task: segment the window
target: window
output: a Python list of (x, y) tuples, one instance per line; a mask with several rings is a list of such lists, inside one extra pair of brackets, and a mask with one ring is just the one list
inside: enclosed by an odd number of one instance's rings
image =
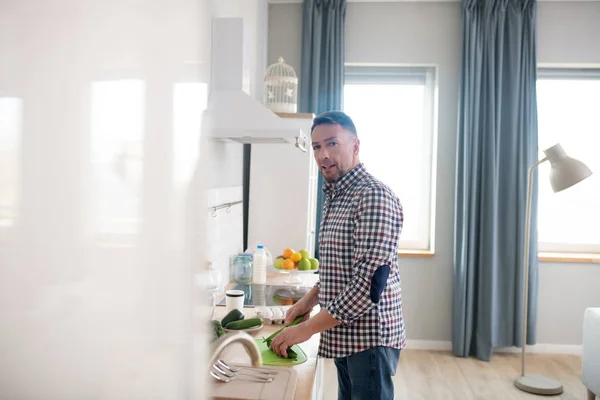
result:
[(93, 82), (91, 88), (91, 161), (94, 193), (93, 198), (94, 231), (98, 237), (112, 241), (118, 238), (126, 238), (138, 233), (143, 165), (143, 146), (145, 85), (142, 80), (116, 80)]
[(390, 187), (401, 200), (405, 215), (404, 225), (400, 245), (401, 250), (433, 250), (433, 214), (434, 158), (435, 68), (347, 66), (345, 74), (344, 99), (344, 110), (355, 122), (361, 143), (360, 158), (370, 172)]
[(20, 158), (21, 122), (22, 118), (22, 99), (5, 97), (0, 99), (0, 237), (3, 229), (13, 226), (17, 215), (20, 171), (19, 172)]
[(538, 139), (540, 152), (559, 142), (568, 154), (584, 162), (594, 174), (589, 178), (563, 192), (553, 193), (547, 178), (550, 167), (548, 163), (540, 164), (538, 175), (538, 229), (539, 251), (545, 252), (600, 253), (600, 186), (597, 176), (600, 172), (600, 158), (597, 154), (600, 144), (600, 70), (544, 69), (539, 71), (537, 85), (538, 117)]

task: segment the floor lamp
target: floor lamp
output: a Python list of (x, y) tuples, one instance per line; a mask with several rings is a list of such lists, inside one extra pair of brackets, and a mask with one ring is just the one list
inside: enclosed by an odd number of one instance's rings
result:
[(535, 168), (544, 162), (548, 161), (552, 164), (549, 176), (552, 189), (555, 193), (566, 189), (589, 177), (593, 172), (582, 162), (567, 156), (560, 144), (556, 144), (544, 151), (545, 157), (531, 166), (529, 170), (526, 215), (524, 258), (524, 270), (523, 317), (521, 367), (521, 374), (514, 382), (515, 386), (521, 390), (530, 393), (544, 395), (555, 395), (563, 392), (563, 388), (560, 382), (543, 376), (525, 374), (525, 354), (527, 331), (528, 297), (529, 273), (529, 255), (532, 185), (533, 175)]

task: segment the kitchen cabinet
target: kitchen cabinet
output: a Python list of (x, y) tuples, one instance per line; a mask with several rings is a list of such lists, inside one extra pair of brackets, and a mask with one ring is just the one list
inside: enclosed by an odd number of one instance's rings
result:
[[(323, 379), (323, 361), (318, 355), (318, 350), (320, 334), (315, 334), (305, 342), (299, 344), (307, 356), (307, 361), (301, 364), (290, 366), (274, 367), (277, 368), (292, 368), (297, 372), (298, 376), (294, 400), (300, 400), (323, 399), (324, 384)], [(250, 365), (250, 358), (241, 344), (234, 344), (224, 350), (220, 357), (229, 363)], [(247, 333), (255, 338), (267, 337), (282, 327), (281, 325), (273, 324), (265, 324), (260, 330)], [(285, 282), (285, 275), (271, 272), (267, 276), (267, 285), (287, 285)], [(317, 275), (309, 275), (306, 280), (304, 285), (307, 289), (313, 286), (317, 279)], [(216, 309), (215, 319), (222, 319), (225, 315), (225, 307), (219, 306)], [(247, 319), (255, 316), (255, 309), (251, 307), (244, 307), (244, 313)], [(321, 310), (317, 305), (313, 310), (311, 315), (315, 315)], [(234, 286), (231, 282), (228, 288)]]
[[(258, 241), (268, 247), (274, 257), (279, 256), (288, 247), (295, 250), (306, 249), (313, 257), (316, 228), (316, 199), (318, 187), (318, 172), (310, 142), (305, 153), (293, 145), (271, 144), (253, 145), (251, 151), (249, 197), (248, 238), (248, 247), (254, 247)], [(277, 114), (292, 126), (300, 128), (310, 136), (310, 130), (314, 118), (314, 114)]]

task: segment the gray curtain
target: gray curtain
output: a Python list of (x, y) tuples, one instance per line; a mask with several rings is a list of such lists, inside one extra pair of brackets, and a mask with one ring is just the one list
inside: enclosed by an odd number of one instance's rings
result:
[[(463, 41), (456, 174), (453, 323), (453, 350), (455, 355), (465, 357), (473, 355), (482, 360), (489, 361), (495, 347), (521, 346), (522, 324), (524, 234), (528, 169), (537, 159), (536, 40), (536, 2), (532, 0), (462, 0)], [(537, 302), (537, 174), (533, 195), (528, 332), (527, 343), (534, 343)]]
[[(299, 111), (317, 114), (331, 110), (342, 110), (344, 75), (344, 28), (347, 4), (346, 0), (304, 0), (303, 7), (302, 54), (300, 85), (300, 98)], [(319, 258), (318, 249), (318, 241), (324, 196), (320, 189), (324, 183), (322, 177), (319, 173), (317, 203), (317, 209), (315, 257)]]

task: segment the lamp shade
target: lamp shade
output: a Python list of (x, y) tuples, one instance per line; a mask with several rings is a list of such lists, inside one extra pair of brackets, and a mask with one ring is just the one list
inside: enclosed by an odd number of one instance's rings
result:
[(545, 155), (551, 164), (551, 170), (549, 176), (551, 186), (554, 192), (559, 192), (572, 186), (589, 177), (593, 173), (583, 162), (568, 156), (560, 144), (557, 144), (544, 151)]

